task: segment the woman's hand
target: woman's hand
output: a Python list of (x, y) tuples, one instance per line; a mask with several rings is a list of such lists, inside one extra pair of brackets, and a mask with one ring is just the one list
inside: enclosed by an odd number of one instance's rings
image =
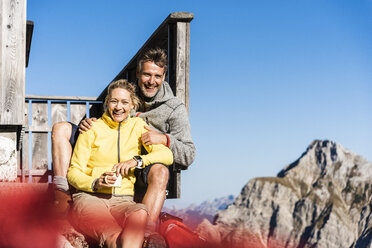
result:
[(114, 172), (105, 172), (96, 180), (94, 188), (96, 189), (100, 189), (104, 187), (112, 187), (112, 184), (114, 184), (117, 178)]
[(120, 173), (123, 177), (128, 175), (131, 168), (133, 168), (137, 166), (137, 161), (133, 160), (135, 159), (131, 159), (126, 161), (113, 165), (113, 171), (116, 172), (116, 176), (119, 176)]

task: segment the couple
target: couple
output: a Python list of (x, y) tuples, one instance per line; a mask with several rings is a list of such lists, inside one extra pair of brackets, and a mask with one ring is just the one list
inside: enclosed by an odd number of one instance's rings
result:
[[(105, 102), (106, 111), (98, 121), (93, 123), (90, 130), (80, 135), (76, 144), (69, 168), (71, 154), (77, 127), (65, 122), (56, 124), (53, 128), (52, 137), (52, 151), (55, 177), (54, 182), (56, 189), (56, 199), (63, 202), (63, 197), (68, 197), (68, 185), (66, 177), (67, 170), (68, 182), (76, 188), (78, 192), (73, 195), (73, 213), (77, 215), (78, 228), (85, 234), (110, 247), (114, 247), (118, 244), (124, 247), (141, 247), (143, 238), (143, 229), (150, 233), (155, 230), (156, 222), (166, 197), (166, 189), (170, 170), (165, 165), (170, 165), (173, 161), (185, 167), (189, 166), (193, 162), (195, 155), (195, 147), (191, 139), (190, 128), (187, 112), (184, 105), (173, 94), (169, 86), (164, 80), (168, 64), (166, 53), (160, 49), (150, 49), (139, 58), (137, 66), (137, 86), (136, 90), (125, 80), (119, 80), (110, 84)], [(142, 179), (148, 187), (145, 195), (141, 204), (134, 204), (133, 199), (133, 186), (136, 179), (133, 173), (135, 167), (143, 167), (137, 180)], [(111, 187), (119, 175), (123, 175), (121, 187)], [(138, 118), (129, 116), (139, 106)], [(141, 146), (146, 148), (148, 155), (141, 154)], [(150, 126), (149, 128), (142, 119), (146, 120)]]

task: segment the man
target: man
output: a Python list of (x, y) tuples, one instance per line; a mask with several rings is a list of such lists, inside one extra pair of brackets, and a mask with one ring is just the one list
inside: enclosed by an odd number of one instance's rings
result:
[[(136, 115), (143, 119), (149, 124), (148, 131), (141, 138), (143, 143), (147, 145), (156, 144), (163, 144), (169, 147), (173, 153), (175, 163), (187, 168), (194, 160), (195, 156), (195, 147), (191, 137), (190, 126), (186, 109), (184, 105), (179, 99), (175, 97), (168, 83), (164, 81), (167, 70), (167, 56), (164, 50), (160, 49), (150, 49), (140, 56), (138, 61), (136, 74), (137, 78), (137, 94), (141, 101), (139, 111)], [(73, 149), (72, 144), (76, 141), (77, 127), (67, 122), (62, 122), (54, 125), (52, 132), (52, 152), (56, 200), (60, 202), (59, 206), (62, 210), (66, 208), (63, 203), (69, 199), (69, 189), (66, 177)], [(166, 189), (169, 176), (169, 171), (167, 167), (158, 164), (153, 166), (144, 168), (141, 176), (147, 185), (147, 190), (142, 201), (146, 205), (149, 210), (149, 229), (155, 229), (155, 224), (163, 205), (166, 195)], [(89, 128), (91, 121), (87, 120), (85, 124)], [(81, 132), (85, 130), (84, 125), (80, 125)]]

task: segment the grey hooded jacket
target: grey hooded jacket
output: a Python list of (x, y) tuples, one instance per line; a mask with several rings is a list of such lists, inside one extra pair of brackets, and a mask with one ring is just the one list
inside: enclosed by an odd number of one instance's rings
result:
[(141, 102), (137, 115), (146, 121), (151, 127), (160, 132), (168, 135), (170, 141), (170, 145), (169, 147), (173, 153), (175, 163), (181, 165), (181, 169), (185, 169), (194, 161), (196, 150), (191, 137), (191, 130), (187, 111), (184, 104), (178, 98), (174, 96), (172, 91), (168, 83), (164, 81), (154, 99), (150, 102), (146, 102), (140, 98)]

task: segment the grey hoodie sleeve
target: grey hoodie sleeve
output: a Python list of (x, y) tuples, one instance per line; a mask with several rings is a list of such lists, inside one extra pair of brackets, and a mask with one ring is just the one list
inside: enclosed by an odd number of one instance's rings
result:
[(168, 120), (169, 122), (169, 132), (165, 133), (168, 135), (170, 141), (170, 145), (169, 147), (173, 153), (174, 158), (174, 162), (184, 167), (181, 169), (186, 169), (193, 162), (195, 158), (196, 149), (191, 137), (191, 130), (187, 112), (185, 106), (181, 104), (176, 107), (170, 115)]

